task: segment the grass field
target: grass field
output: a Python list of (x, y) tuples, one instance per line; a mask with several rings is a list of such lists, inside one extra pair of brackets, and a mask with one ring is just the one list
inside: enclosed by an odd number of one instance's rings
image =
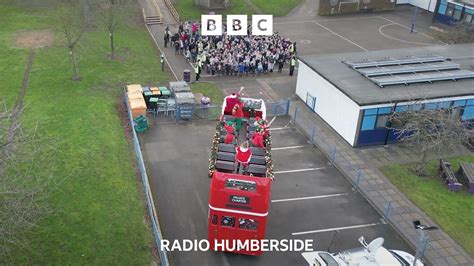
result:
[[(439, 177), (437, 173), (438, 161), (430, 161), (427, 165), (426, 169), (428, 174), (427, 178), (420, 178), (413, 174), (414, 164), (385, 166), (381, 170), (397, 188), (401, 190), (405, 195), (428, 215), (432, 219), (447, 233), (457, 241), (469, 254), (474, 255), (474, 215), (474, 197), (466, 191), (466, 187), (463, 187), (463, 192), (454, 193), (449, 191), (447, 187)], [(465, 161), (474, 162), (474, 155), (461, 157), (451, 158), (448, 161), (452, 163), (453, 172), (458, 170), (460, 161)]]
[(285, 16), (293, 9), (299, 4), (300, 4), (302, 0), (251, 0), (257, 7), (261, 9), (264, 14), (271, 14), (274, 16)]
[[(174, 0), (172, 2), (180, 16), (180, 21), (193, 20), (201, 20), (201, 14), (208, 14), (208, 10), (200, 8), (195, 5), (195, 0)], [(253, 12), (251, 7), (246, 4), (244, 0), (231, 0), (231, 7), (221, 12), (217, 11), (216, 14), (246, 14), (251, 15)]]
[(203, 82), (198, 82), (200, 83), (195, 83), (191, 84), (191, 88), (193, 93), (201, 93), (205, 96), (209, 97), (211, 100), (211, 104), (219, 106), (222, 105), (224, 97), (224, 93), (223, 92), (217, 85), (213, 83)]
[[(114, 264), (133, 265), (150, 265), (152, 235), (146, 225), (145, 210), (132, 164), (134, 163), (116, 107), (122, 100), (122, 85), (129, 83), (147, 84), (157, 80), (164, 83), (169, 77), (161, 72), (154, 47), (145, 29), (141, 26), (131, 24), (122, 27), (116, 34), (117, 52), (120, 60), (110, 61), (107, 57), (109, 40), (107, 33), (99, 28), (85, 34), (78, 52), (79, 71), (82, 81), (71, 81), (72, 71), (66, 48), (60, 45), (60, 35), (56, 34), (56, 43), (50, 47), (38, 49), (36, 53), (24, 102), (26, 106), (22, 119), (26, 128), (38, 125), (37, 138), (51, 143), (38, 154), (34, 164), (28, 166), (40, 179), (51, 176), (61, 183), (48, 200), (54, 212), (43, 220), (29, 235), (28, 243), (31, 249), (15, 248), (14, 264), (47, 264), (66, 265), (79, 264), (110, 265)], [(1, 95), (6, 97), (7, 103), (12, 106), (19, 90), (28, 51), (11, 47), (8, 42), (15, 31), (26, 29), (53, 28), (54, 9), (27, 10), (0, 4), (0, 22), (6, 21), (0, 32), (0, 51)]]

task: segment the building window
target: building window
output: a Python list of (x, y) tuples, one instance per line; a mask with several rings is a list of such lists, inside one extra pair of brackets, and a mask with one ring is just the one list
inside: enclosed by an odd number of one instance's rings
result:
[(364, 131), (373, 130), (376, 128), (385, 128), (388, 120), (388, 116), (392, 111), (392, 107), (380, 107), (382, 108), (365, 109), (361, 127), (361, 131)]
[(257, 230), (258, 222), (252, 219), (239, 218), (239, 228), (242, 229), (253, 230)]
[(474, 106), (466, 106), (464, 109), (464, 111), (461, 117), (462, 117), (462, 120), (469, 120), (474, 119)]
[(464, 17), (464, 21), (467, 23), (471, 23), (472, 19), (472, 15), (470, 14), (465, 13)]
[(404, 105), (406, 106), (397, 106), (395, 110), (395, 112), (406, 112), (408, 110), (408, 106)]
[(448, 109), (450, 107), (451, 103), (452, 102), (440, 102), (439, 104), (438, 102), (438, 107), (436, 108), (441, 109)]
[(388, 120), (388, 116), (386, 115), (380, 115), (382, 116), (378, 116), (376, 126), (376, 128), (385, 128), (387, 125)]
[(376, 115), (370, 115), (368, 116), (364, 116), (361, 129), (363, 131), (369, 130), (373, 130), (375, 125), (376, 117)]
[(221, 221), (221, 226), (234, 227), (235, 223), (235, 219), (234, 217), (226, 216), (222, 216)]
[(414, 104), (409, 106), (410, 111), (418, 111), (422, 109), (423, 105), (421, 104)]
[(454, 12), (454, 6), (450, 5), (449, 5), (447, 9), (446, 15), (452, 17)]
[(425, 109), (428, 110), (433, 110), (437, 109), (437, 107), (438, 103), (426, 103), (425, 105)]
[(462, 10), (459, 10), (455, 9), (454, 12), (453, 18), (457, 20), (460, 20), (461, 18)]
[(453, 106), (454, 107), (464, 107), (466, 104), (466, 100), (456, 100), (458, 101), (454, 101)]

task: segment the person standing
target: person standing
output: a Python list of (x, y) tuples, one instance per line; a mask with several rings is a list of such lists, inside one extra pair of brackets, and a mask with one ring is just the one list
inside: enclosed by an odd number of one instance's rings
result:
[(160, 60), (161, 66), (161, 70), (164, 71), (164, 69), (165, 59), (164, 54), (161, 54)]
[(284, 65), (284, 61), (283, 56), (284, 55), (280, 54), (278, 60), (278, 72), (281, 73)]
[(243, 104), (240, 99), (239, 97), (238, 100), (235, 104), (232, 110), (232, 114), (235, 122), (235, 129), (238, 133), (239, 132), (242, 125), (242, 120), (244, 116), (243, 111)]
[(244, 141), (240, 146), (236, 148), (236, 160), (238, 164), (237, 169), (237, 173), (241, 172), (240, 171), (241, 166), (243, 167), (242, 171), (244, 175), (247, 171), (249, 162), (250, 162), (252, 154), (251, 150), (249, 149), (249, 145), (248, 141)]
[(170, 36), (169, 28), (167, 27), (164, 34), (164, 45), (165, 49), (167, 47), (169, 42)]
[(292, 76), (293, 76), (294, 68), (295, 70), (296, 60), (296, 56), (293, 55), (290, 60), (290, 68), (289, 75)]
[(194, 68), (196, 76), (195, 81), (197, 82), (199, 80), (201, 72), (200, 62), (199, 60), (196, 64), (195, 68)]

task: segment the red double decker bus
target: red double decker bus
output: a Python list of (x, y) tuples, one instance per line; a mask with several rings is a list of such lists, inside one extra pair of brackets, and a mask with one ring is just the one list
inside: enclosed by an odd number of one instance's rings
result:
[[(209, 203), (209, 214), (208, 237), (210, 244), (211, 250), (230, 251), (250, 255), (260, 255), (262, 250), (252, 251), (250, 247), (238, 251), (233, 240), (239, 240), (243, 241), (248, 240), (255, 239), (259, 240), (264, 239), (265, 235), (267, 219), (270, 202), (270, 194), (271, 182), (270, 178), (255, 177), (236, 174), (216, 172), (215, 171), (211, 183), (211, 187)], [(226, 246), (223, 240), (227, 240), (228, 245)], [(222, 244), (215, 247), (216, 242)]]
[[(271, 144), (270, 132), (266, 135), (265, 147), (251, 146), (252, 156), (244, 173), (240, 173), (236, 158), (236, 146), (246, 140), (250, 142), (258, 124), (257, 117), (265, 119), (266, 115), (266, 109), (263, 100), (247, 98), (236, 99), (235, 96), (228, 96), (224, 101), (221, 118), (216, 128), (210, 162), (209, 173), (211, 178), (209, 202), (208, 231), (208, 238), (211, 250), (215, 250), (239, 253), (249, 255), (261, 255), (262, 252), (260, 248), (256, 250), (248, 246), (234, 246), (238, 241), (248, 244), (252, 241), (264, 239), (270, 202), (271, 181), (273, 177), (273, 168), (270, 154)], [(239, 99), (244, 109), (243, 124), (239, 131), (235, 133), (235, 141), (229, 144), (223, 143), (223, 124), (234, 119), (231, 113), (232, 107)]]

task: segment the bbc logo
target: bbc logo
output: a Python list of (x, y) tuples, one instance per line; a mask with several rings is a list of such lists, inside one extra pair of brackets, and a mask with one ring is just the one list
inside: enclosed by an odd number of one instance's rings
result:
[[(201, 15), (201, 26), (202, 24), (201, 34), (204, 36), (218, 36), (222, 35), (222, 15)], [(262, 35), (269, 36), (273, 34), (273, 15), (252, 15), (252, 35)], [(248, 25), (247, 15), (227, 15), (226, 18), (227, 31), (227, 35), (237, 35), (242, 36), (247, 35), (247, 31)]]

